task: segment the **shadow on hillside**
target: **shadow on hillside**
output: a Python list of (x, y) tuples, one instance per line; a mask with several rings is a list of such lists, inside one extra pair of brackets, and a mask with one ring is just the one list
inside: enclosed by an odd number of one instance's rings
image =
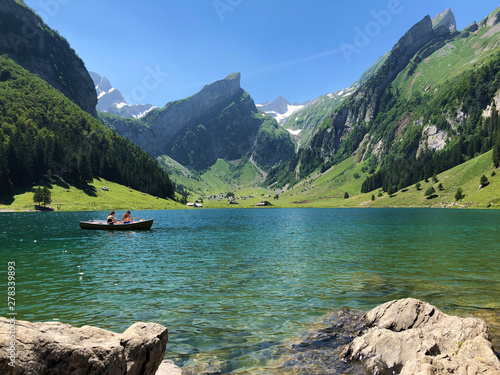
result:
[(11, 205), (14, 203), (16, 194), (17, 195), (19, 195), (34, 191), (33, 188), (27, 187), (23, 188), (15, 188), (12, 193), (6, 194), (7, 195), (0, 196), (0, 204), (3, 205)]
[(88, 186), (84, 186), (82, 189), (87, 195), (93, 197), (97, 197), (97, 191), (96, 187), (91, 185), (86, 185)]
[(427, 197), (428, 200), (433, 199), (438, 197), (438, 195), (437, 194), (433, 194)]
[(3, 205), (11, 205), (14, 201), (14, 195), (8, 194), (10, 195), (5, 195), (0, 197), (0, 204)]
[[(53, 184), (63, 188), (66, 189), (70, 189), (70, 185), (64, 181), (60, 179), (59, 179), (55, 181), (54, 180)], [(52, 186), (49, 187), (52, 188)]]

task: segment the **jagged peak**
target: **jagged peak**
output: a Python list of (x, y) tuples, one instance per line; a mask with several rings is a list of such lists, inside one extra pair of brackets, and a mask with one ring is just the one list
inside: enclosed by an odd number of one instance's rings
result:
[(240, 81), (241, 77), (241, 73), (237, 72), (230, 74), (223, 79), (226, 80), (236, 80)]
[(447, 9), (435, 16), (432, 20), (432, 28), (437, 31), (441, 30), (442, 27), (446, 32), (451, 32), (456, 31), (456, 20), (454, 15), (450, 8)]

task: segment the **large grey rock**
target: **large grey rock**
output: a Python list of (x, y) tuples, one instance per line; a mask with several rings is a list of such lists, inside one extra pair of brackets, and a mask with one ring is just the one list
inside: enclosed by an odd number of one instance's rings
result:
[(451, 32), (456, 31), (456, 20), (454, 15), (450, 8), (449, 8), (435, 16), (432, 20), (433, 29), (440, 35), (445, 35)]
[(116, 333), (95, 327), (85, 326), (79, 328), (58, 322), (34, 323), (23, 321), (17, 321), (15, 328), (15, 367), (9, 366), (10, 359), (8, 350), (11, 340), (8, 336), (10, 325), (8, 319), (0, 317), (0, 373), (12, 375), (96, 375), (100, 374), (113, 375), (151, 375), (155, 374), (164, 356), (168, 339), (168, 329), (156, 323), (135, 323), (122, 334)]
[(369, 329), (345, 348), (341, 355), (341, 359), (347, 361), (362, 361), (370, 374), (434, 374), (449, 373), (469, 375), (480, 374), (500, 374), (500, 362), (492, 349), (487, 326), (483, 320), (474, 317), (462, 318), (445, 314), (430, 304), (411, 298), (388, 302), (366, 313), (366, 318)]

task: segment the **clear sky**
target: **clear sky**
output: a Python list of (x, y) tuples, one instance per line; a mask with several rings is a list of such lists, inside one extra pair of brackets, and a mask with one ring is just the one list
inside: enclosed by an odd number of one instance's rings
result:
[(150, 103), (161, 107), (170, 101), (185, 98), (196, 93), (204, 86), (235, 72), (242, 72), (241, 86), (252, 96), (256, 103), (273, 100), (281, 94), (291, 102), (302, 102), (349, 86), (384, 53), (389, 50), (408, 29), (428, 14), (433, 17), (450, 6), (455, 15), (459, 31), (474, 21), (479, 22), (499, 6), (499, 0), (450, 1), (438, 0), (142, 0), (25, 0), (26, 4), (36, 11), (50, 27), (59, 31), (68, 41), (85, 63), (88, 70), (107, 77), (131, 104)]

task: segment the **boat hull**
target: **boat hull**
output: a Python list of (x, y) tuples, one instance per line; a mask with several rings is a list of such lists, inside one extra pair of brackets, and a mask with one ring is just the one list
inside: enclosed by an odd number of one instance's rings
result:
[(94, 220), (90, 221), (80, 221), (80, 229), (103, 230), (112, 230), (116, 231), (123, 230), (127, 231), (128, 230), (147, 230), (151, 229), (154, 219), (150, 220), (147, 220), (135, 222), (127, 223), (121, 223), (109, 224), (105, 221), (98, 221)]

